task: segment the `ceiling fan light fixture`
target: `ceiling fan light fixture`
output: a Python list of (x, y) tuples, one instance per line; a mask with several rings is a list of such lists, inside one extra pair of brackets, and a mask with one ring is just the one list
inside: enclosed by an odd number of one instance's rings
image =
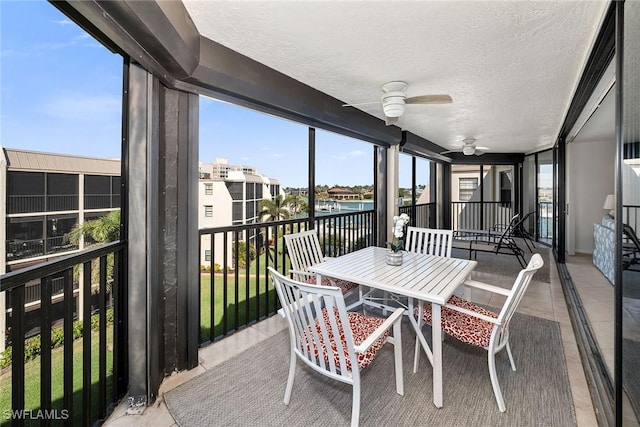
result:
[(405, 109), (405, 97), (402, 93), (400, 94), (387, 94), (382, 97), (383, 110), (386, 117), (400, 117), (404, 113)]
[(475, 147), (471, 145), (465, 145), (464, 147), (463, 145), (462, 151), (464, 155), (473, 155), (475, 152)]

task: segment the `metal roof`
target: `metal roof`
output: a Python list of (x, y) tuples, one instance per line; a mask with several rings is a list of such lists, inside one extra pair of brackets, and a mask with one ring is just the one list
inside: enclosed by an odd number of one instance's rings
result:
[(27, 171), (69, 173), (78, 173), (119, 176), (121, 172), (120, 159), (105, 159), (50, 153), (4, 148), (4, 152), (7, 162), (7, 169), (15, 171)]

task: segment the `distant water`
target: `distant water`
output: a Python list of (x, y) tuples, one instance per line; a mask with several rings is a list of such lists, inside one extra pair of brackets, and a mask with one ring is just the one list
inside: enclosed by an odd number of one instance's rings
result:
[(321, 201), (316, 203), (316, 215), (322, 215), (353, 212), (361, 211), (372, 210), (374, 204), (372, 200), (361, 200), (357, 201), (335, 201), (327, 202)]

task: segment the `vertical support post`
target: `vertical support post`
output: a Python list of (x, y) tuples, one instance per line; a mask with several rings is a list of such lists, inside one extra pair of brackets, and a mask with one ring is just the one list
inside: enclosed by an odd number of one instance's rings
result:
[(387, 231), (388, 227), (387, 216), (385, 210), (388, 203), (387, 178), (387, 149), (376, 145), (374, 158), (375, 164), (374, 188), (375, 194), (375, 209), (376, 213), (377, 235), (375, 239), (375, 244), (379, 246), (383, 246), (387, 240)]
[(308, 229), (313, 229), (315, 226), (315, 207), (316, 203), (315, 192), (315, 170), (316, 148), (315, 128), (309, 127), (308, 130)]
[[(81, 227), (84, 222), (84, 174), (78, 174), (78, 223)], [(85, 289), (84, 285), (85, 275), (81, 270), (78, 279), (79, 283), (78, 294), (78, 301), (79, 307), (84, 307), (85, 299)], [(84, 249), (84, 233), (81, 233), (79, 241), (79, 248), (80, 250)], [(85, 311), (80, 309), (78, 311), (78, 320), (84, 321)], [(82, 265), (81, 269), (84, 268)]]
[(452, 169), (451, 164), (443, 163), (442, 166), (442, 172), (441, 176), (442, 184), (442, 224), (444, 229), (452, 229), (451, 206), (451, 175)]
[(128, 168), (128, 242), (129, 262), (128, 266), (129, 364), (130, 406), (139, 406), (152, 403), (155, 399), (160, 385), (166, 373), (197, 366), (199, 303), (198, 200), (198, 96), (165, 87), (157, 79), (135, 64), (129, 64), (128, 127), (128, 162), (136, 168)]
[[(153, 115), (156, 102), (153, 96), (154, 80), (152, 76), (139, 66), (131, 63), (128, 67), (128, 123), (127, 136), (128, 142), (127, 151), (128, 163), (136, 166), (128, 168), (128, 236), (128, 293), (128, 353), (129, 405), (134, 407), (147, 405), (149, 388), (149, 358), (148, 325), (152, 320), (150, 311), (147, 284), (151, 279), (148, 274), (154, 270), (147, 267), (157, 251), (157, 245), (152, 245), (152, 235), (156, 234), (148, 215), (148, 211), (156, 211), (153, 199), (149, 193), (151, 183), (155, 181), (153, 177), (153, 167), (157, 162), (153, 162), (148, 151), (151, 145), (157, 146), (157, 133), (153, 128)], [(156, 322), (154, 326), (158, 329), (162, 329)]]
[[(398, 195), (399, 175), (398, 171), (399, 145), (391, 145), (387, 150), (387, 173), (386, 180), (387, 202), (386, 217), (388, 221), (396, 215), (398, 214)], [(382, 242), (390, 242), (392, 239), (392, 234), (391, 229), (388, 225), (385, 229), (385, 240)]]
[[(3, 191), (3, 195), (0, 198), (0, 275), (6, 273), (6, 220), (8, 197), (7, 191)], [(6, 318), (7, 314), (6, 299), (6, 292), (0, 292), (0, 352), (4, 351), (6, 347), (6, 333), (7, 325)], [(0, 188), (7, 189), (7, 163), (4, 150), (0, 145)]]

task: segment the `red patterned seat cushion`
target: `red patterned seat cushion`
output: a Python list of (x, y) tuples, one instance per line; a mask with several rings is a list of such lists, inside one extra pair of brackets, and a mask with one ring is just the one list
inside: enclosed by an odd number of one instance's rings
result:
[[(359, 345), (368, 337), (383, 323), (385, 319), (368, 316), (361, 313), (347, 312), (348, 318), (354, 341), (354, 345)], [(319, 344), (323, 349), (322, 353), (327, 363), (331, 354), (336, 365), (339, 368), (339, 354), (335, 338), (332, 332), (329, 318), (325, 307), (322, 312), (330, 342), (331, 350), (327, 352), (320, 324), (320, 319), (316, 319), (315, 325), (319, 338)], [(359, 368), (362, 369), (369, 365), (374, 359), (389, 334), (389, 329), (365, 352), (357, 354)], [(351, 361), (349, 357), (347, 345), (342, 326), (337, 309), (334, 309), (344, 353), (347, 369), (351, 370)], [(316, 358), (319, 354), (318, 347), (314, 345), (315, 339), (312, 331), (313, 325), (304, 334), (302, 345), (305, 345), (304, 340), (306, 340), (307, 349), (311, 351), (312, 347)]]
[[(320, 283), (324, 286), (336, 286), (340, 288), (343, 294), (344, 294), (358, 286), (359, 284), (339, 279), (335, 279), (323, 276)], [(305, 282), (312, 284), (316, 284), (317, 282), (316, 278), (311, 277)], [(334, 285), (332, 281), (336, 283)]]
[[(465, 343), (485, 348), (489, 345), (491, 335), (494, 325), (490, 322), (450, 309), (443, 307), (441, 311), (441, 320), (442, 330), (446, 333)], [(499, 316), (495, 313), (485, 309), (469, 301), (454, 295), (447, 302), (450, 304), (481, 314), (495, 318)], [(425, 303), (424, 307), (423, 320), (428, 324), (432, 324), (431, 303)], [(417, 307), (416, 309), (416, 315), (418, 314)]]

